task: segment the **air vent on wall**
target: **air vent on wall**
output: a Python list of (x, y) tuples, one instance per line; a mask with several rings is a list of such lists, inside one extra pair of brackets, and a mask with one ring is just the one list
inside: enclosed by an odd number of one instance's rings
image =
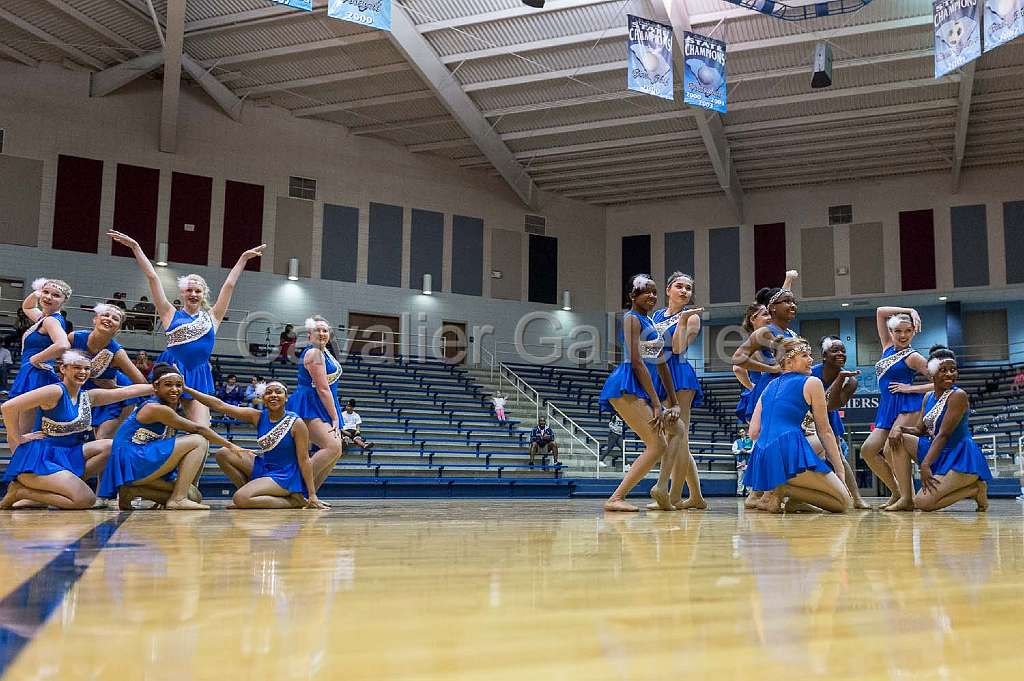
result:
[(848, 224), (853, 223), (852, 205), (840, 205), (828, 207), (829, 225)]
[(312, 200), (316, 200), (316, 180), (312, 179), (292, 176), (289, 179), (289, 197), (301, 199)]
[(524, 225), (526, 233), (536, 235), (545, 235), (546, 231), (546, 217), (527, 214), (525, 217)]

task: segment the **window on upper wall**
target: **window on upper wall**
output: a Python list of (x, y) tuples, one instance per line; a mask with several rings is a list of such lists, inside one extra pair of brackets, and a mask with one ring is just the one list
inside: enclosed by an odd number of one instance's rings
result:
[(308, 200), (316, 200), (316, 180), (314, 179), (291, 176), (289, 179), (289, 197)]
[(881, 358), (882, 350), (877, 330), (875, 316), (868, 317), (857, 317), (856, 322), (856, 362), (858, 366), (869, 366), (874, 364)]
[(829, 225), (849, 224), (853, 222), (853, 217), (852, 204), (830, 206), (828, 212)]
[(733, 370), (731, 360), (734, 353), (744, 341), (746, 335), (738, 324), (731, 324), (727, 325), (705, 325), (701, 333), (704, 339), (704, 372), (725, 372)]
[(987, 310), (963, 313), (963, 338), (964, 346), (960, 351), (961, 358), (966, 361), (983, 361), (1008, 360), (1008, 330), (1006, 310)]

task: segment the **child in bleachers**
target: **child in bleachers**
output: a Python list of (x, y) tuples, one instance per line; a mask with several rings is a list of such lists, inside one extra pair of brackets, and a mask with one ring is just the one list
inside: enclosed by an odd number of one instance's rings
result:
[(499, 390), (492, 398), (492, 402), (495, 415), (499, 423), (503, 425), (507, 423), (505, 412), (506, 398)]

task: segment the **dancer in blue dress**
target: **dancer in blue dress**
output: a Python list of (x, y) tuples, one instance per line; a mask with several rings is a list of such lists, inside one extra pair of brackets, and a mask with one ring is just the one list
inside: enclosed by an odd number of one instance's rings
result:
[[(773, 347), (786, 338), (793, 338), (797, 335), (789, 328), (799, 309), (793, 292), (785, 288), (770, 289), (764, 287), (756, 294), (756, 300), (764, 305), (771, 320), (768, 324), (753, 332), (735, 352), (732, 359), (732, 365), (759, 372), (750, 390), (747, 407), (751, 412), (768, 384), (780, 373), (780, 369), (774, 361)], [(757, 357), (758, 352), (766, 362)]]
[(186, 392), (209, 408), (256, 427), (260, 451), (254, 459), (250, 457), (228, 477), (244, 481), (233, 496), (233, 507), (243, 509), (314, 508), (329, 508), (316, 496), (315, 470), (327, 454), (321, 449), (311, 458), (309, 454), (309, 438), (307, 426), (295, 412), (285, 410), (289, 391), (280, 381), (272, 381), (267, 384), (263, 397), (263, 409), (230, 405), (212, 396), (186, 388)]
[[(125, 312), (117, 306), (101, 303), (94, 307), (93, 329), (73, 332), (69, 337), (72, 349), (78, 350), (91, 359), (91, 378), (86, 384), (86, 389), (99, 388), (114, 388), (119, 386), (118, 373), (129, 378), (128, 384), (149, 384), (147, 380), (133, 363), (127, 353), (114, 338), (121, 329), (125, 318)], [(111, 439), (118, 427), (134, 404), (130, 402), (119, 402), (92, 409), (92, 422), (97, 439)]]
[[(152, 386), (143, 385), (114, 389), (83, 389), (90, 376), (91, 366), (90, 359), (78, 351), (66, 351), (59, 364), (60, 383), (40, 387), (6, 401), (2, 407), (8, 442), (14, 453), (3, 478), (10, 483), (6, 495), (0, 502), (0, 508), (14, 508), (30, 505), (46, 505), (66, 509), (83, 509), (92, 507), (97, 499), (85, 480), (95, 476), (103, 468), (111, 448), (110, 439), (86, 441), (91, 431), (92, 408), (124, 400), (152, 394)], [(35, 433), (21, 430), (20, 423), (25, 414), (36, 415)]]
[(925, 395), (916, 423), (910, 426), (894, 425), (890, 431), (889, 440), (894, 456), (905, 459), (909, 469), (909, 455), (914, 454), (920, 466), (921, 489), (913, 498), (913, 507), (925, 511), (936, 511), (963, 499), (974, 498), (979, 512), (988, 509), (987, 487), (992, 475), (984, 455), (972, 438), (968, 418), (970, 403), (967, 393), (956, 385), (959, 375), (955, 354), (945, 346), (938, 345), (931, 348), (927, 368), (932, 377), (932, 390)]
[[(181, 373), (187, 386), (211, 394), (215, 389), (210, 360), (215, 344), (216, 332), (226, 313), (237, 282), (248, 261), (261, 256), (266, 248), (264, 244), (243, 252), (229, 273), (213, 306), (209, 302), (210, 288), (199, 274), (186, 274), (178, 279), (183, 309), (177, 310), (167, 298), (155, 269), (136, 240), (121, 232), (111, 231), (107, 234), (115, 241), (131, 249), (140, 268), (147, 279), (156, 309), (167, 336), (167, 350), (158, 360), (174, 364)], [(184, 413), (192, 422), (207, 426), (211, 423), (209, 409), (185, 397)]]
[(913, 338), (921, 329), (921, 321), (916, 309), (900, 307), (881, 307), (876, 310), (876, 326), (883, 352), (875, 367), (880, 397), (873, 430), (861, 447), (861, 457), (873, 472), (891, 491), (891, 497), (880, 509), (905, 512), (913, 510), (912, 499), (914, 490), (910, 486), (912, 475), (909, 463), (904, 457), (893, 457), (886, 440), (893, 425), (909, 426), (915, 424), (922, 402), (922, 394), (930, 390), (930, 383), (911, 385), (916, 375), (927, 377), (927, 360), (911, 346)]
[(341, 363), (330, 353), (331, 325), (323, 316), (315, 315), (305, 321), (309, 345), (300, 353), (296, 390), (288, 399), (287, 408), (304, 420), (309, 432), (309, 441), (319, 447), (315, 475), (317, 489), (321, 485), (342, 454), (342, 444), (340, 423), (342, 411), (337, 393), (337, 383), (342, 373)]
[[(847, 358), (845, 344), (838, 336), (828, 336), (821, 339), (822, 362), (812, 367), (811, 374), (823, 382), (825, 390), (829, 422), (841, 451), (844, 467), (842, 475), (837, 472), (844, 481), (853, 500), (853, 508), (864, 510), (870, 508), (861, 497), (855, 473), (848, 459), (848, 447), (843, 437), (845, 429), (840, 412), (857, 390), (859, 370), (845, 370)], [(812, 446), (819, 455), (823, 453), (823, 448), (816, 434), (812, 416), (810, 411), (805, 419), (804, 426)]]
[[(666, 286), (668, 305), (654, 313), (653, 320), (656, 328), (666, 341), (665, 353), (666, 363), (676, 391), (676, 399), (679, 410), (679, 418), (675, 427), (666, 430), (674, 464), (671, 469), (662, 466), (659, 476), (659, 485), (664, 486), (671, 479), (669, 490), (670, 502), (679, 509), (707, 509), (707, 504), (702, 495), (697, 467), (689, 446), (691, 408), (702, 405), (702, 390), (693, 367), (686, 359), (686, 350), (700, 332), (702, 308), (684, 309), (692, 302), (694, 282), (692, 276), (676, 271), (669, 278)], [(682, 496), (684, 485), (689, 489), (689, 497), (684, 501)], [(652, 511), (660, 507), (654, 501), (646, 507)]]
[[(666, 427), (674, 428), (679, 416), (675, 388), (663, 356), (665, 339), (657, 330), (648, 315), (653, 311), (657, 300), (656, 285), (648, 275), (637, 275), (633, 278), (630, 292), (631, 308), (623, 317), (625, 359), (609, 376), (600, 395), (601, 409), (614, 409), (645, 444), (645, 451), (634, 462), (604, 506), (605, 511), (637, 512), (639, 508), (624, 501), (631, 490), (661, 459), (663, 468), (672, 469), (665, 433)], [(671, 502), (667, 484), (659, 481), (651, 490), (651, 496), (662, 510), (677, 510)], [(669, 403), (669, 409), (663, 412), (663, 399)]]
[[(163, 506), (168, 510), (204, 510), (210, 508), (200, 503), (201, 497), (192, 483), (200, 474), (209, 442), (233, 451), (240, 456), (252, 456), (251, 452), (227, 440), (205, 425), (196, 423), (179, 415), (178, 410), (184, 389), (183, 377), (175, 366), (162, 363), (154, 366), (152, 384), (153, 398), (143, 401), (119, 428), (114, 438), (109, 459), (103, 471), (98, 494), (105, 498), (117, 497), (120, 510), (131, 510), (134, 497), (141, 497)], [(188, 434), (174, 436), (178, 430)]]
[[(783, 373), (766, 387), (755, 408), (750, 425), (750, 434), (755, 440), (743, 483), (755, 490), (774, 493), (774, 500), (768, 510), (775, 512), (800, 509), (802, 504), (837, 513), (845, 512), (852, 502), (845, 484), (832, 472), (843, 470), (841, 454), (829, 423), (824, 388), (821, 381), (810, 374), (813, 361), (810, 347), (802, 338), (794, 337), (782, 341), (780, 363)], [(816, 454), (808, 441), (802, 426), (807, 410), (812, 412), (814, 423), (827, 457), (827, 461)]]

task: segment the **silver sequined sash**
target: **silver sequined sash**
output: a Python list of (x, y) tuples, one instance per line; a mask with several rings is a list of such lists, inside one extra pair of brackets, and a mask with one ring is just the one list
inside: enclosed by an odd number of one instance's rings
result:
[(92, 426), (91, 404), (87, 392), (83, 391), (79, 393), (78, 414), (73, 420), (65, 422), (57, 421), (44, 416), (41, 419), (41, 430), (47, 437), (60, 437), (89, 431)]
[(133, 434), (131, 439), (132, 443), (142, 445), (161, 440), (170, 438), (174, 436), (175, 430), (171, 428), (166, 428), (162, 434), (156, 432), (140, 426)]
[(896, 364), (916, 351), (911, 347), (907, 347), (902, 350), (898, 351), (887, 357), (881, 359), (875, 364), (876, 379), (880, 379), (886, 372)]
[(929, 411), (924, 415), (923, 420), (924, 424), (929, 436), (934, 437), (936, 425), (945, 409), (946, 403), (949, 397), (955, 391), (949, 388), (941, 397), (937, 399), (935, 403)]
[(196, 340), (206, 335), (213, 327), (213, 320), (209, 313), (202, 309), (195, 318), (167, 332), (167, 347), (185, 344)]
[(267, 454), (278, 446), (290, 431), (298, 416), (289, 414), (284, 417), (265, 434), (257, 438), (257, 442), (262, 454)]
[(109, 367), (115, 355), (108, 349), (104, 348), (97, 353), (90, 361), (90, 377), (96, 378), (105, 372)]
[(664, 335), (668, 328), (677, 322), (683, 310), (671, 316), (666, 318), (659, 322), (654, 322), (654, 327), (660, 335)]
[(329, 385), (336, 383), (342, 374), (341, 364), (336, 360), (325, 347), (321, 352), (323, 353), (325, 361), (325, 371), (329, 360), (334, 363), (336, 367), (335, 371), (331, 372), (327, 374), (327, 380)]

